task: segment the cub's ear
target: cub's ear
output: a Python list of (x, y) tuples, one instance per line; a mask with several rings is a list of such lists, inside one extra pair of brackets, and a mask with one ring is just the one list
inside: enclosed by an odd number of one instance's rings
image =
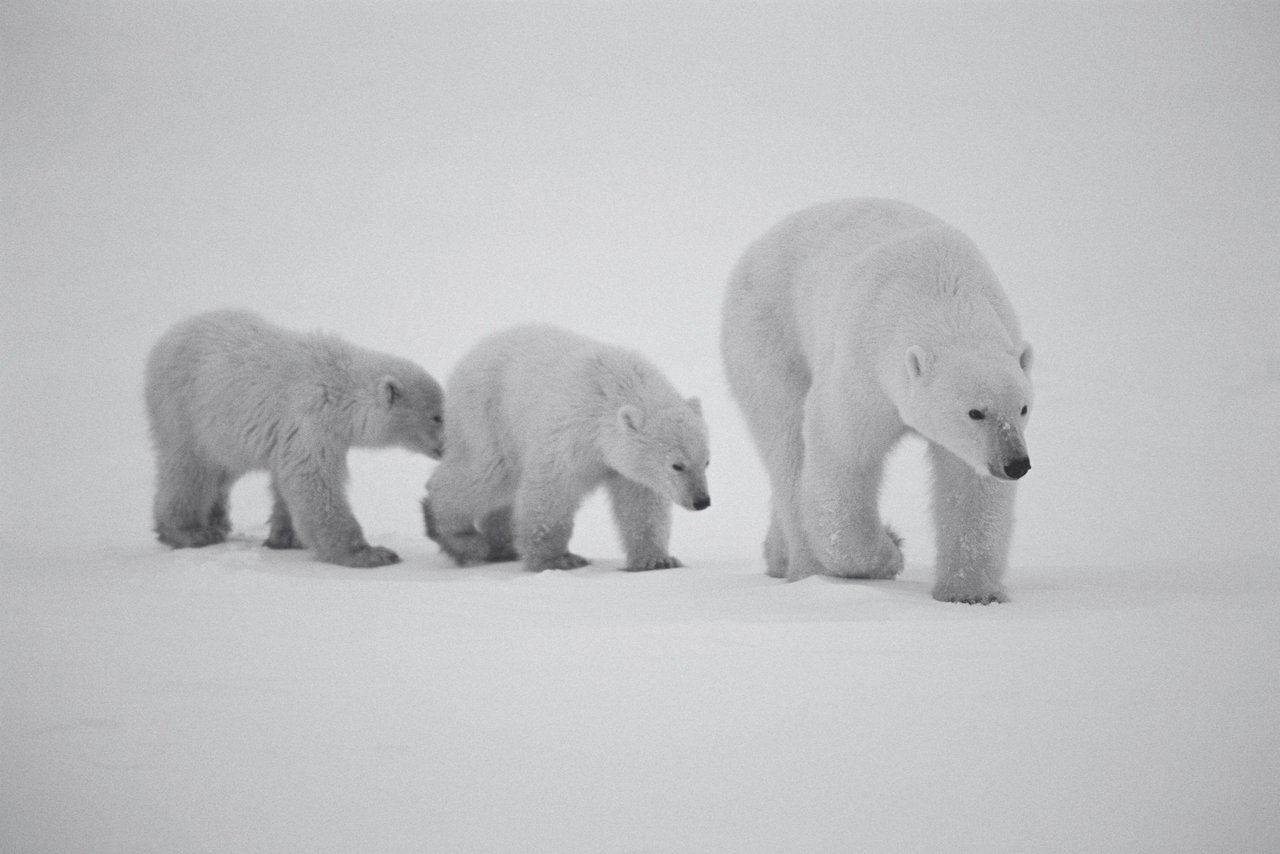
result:
[(1019, 357), (1019, 362), (1024, 373), (1029, 373), (1031, 367), (1033, 362), (1033, 349), (1031, 343), (1024, 343), (1022, 351)]
[(621, 406), (617, 412), (617, 419), (620, 426), (626, 430), (633, 432), (640, 432), (643, 427), (644, 421), (644, 412), (637, 407), (629, 404)]
[(912, 345), (905, 353), (905, 364), (909, 380), (917, 380), (924, 375), (929, 365), (929, 356), (923, 348), (917, 345)]
[(689, 406), (697, 415), (702, 416), (703, 414), (702, 405), (699, 397), (694, 396), (689, 398), (687, 402)]
[(388, 408), (392, 407), (402, 398), (404, 393), (401, 384), (395, 377), (389, 375), (383, 377), (379, 382), (379, 399), (384, 406)]

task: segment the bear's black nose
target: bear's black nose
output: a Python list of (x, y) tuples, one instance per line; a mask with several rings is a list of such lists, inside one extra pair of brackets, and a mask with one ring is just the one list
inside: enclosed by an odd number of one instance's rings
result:
[(1025, 475), (1031, 468), (1029, 457), (1023, 457), (1011, 461), (1005, 465), (1004, 472), (1007, 477), (1014, 480), (1018, 479)]
[(699, 511), (705, 509), (710, 506), (711, 502), (709, 497), (704, 496), (698, 498), (694, 501), (692, 506), (695, 511)]

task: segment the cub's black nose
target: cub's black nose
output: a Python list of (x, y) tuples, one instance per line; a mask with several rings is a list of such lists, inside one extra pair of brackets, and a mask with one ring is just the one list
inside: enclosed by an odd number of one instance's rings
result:
[(1006, 464), (1003, 470), (1007, 477), (1014, 480), (1018, 479), (1025, 475), (1031, 468), (1029, 457), (1024, 457), (1013, 460)]
[(705, 496), (699, 498), (694, 501), (692, 506), (695, 511), (699, 511), (708, 508), (711, 503), (710, 498)]

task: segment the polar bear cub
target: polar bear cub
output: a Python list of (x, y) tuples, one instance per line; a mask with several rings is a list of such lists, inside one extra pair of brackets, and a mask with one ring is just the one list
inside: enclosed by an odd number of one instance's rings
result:
[(448, 381), (447, 453), (430, 477), (423, 506), (427, 532), (458, 564), (523, 559), (528, 570), (571, 569), (588, 562), (568, 549), (574, 517), (584, 497), (603, 483), (608, 491), (630, 571), (681, 566), (668, 551), (671, 502), (696, 511), (710, 506), (705, 469), (709, 464), (708, 435), (697, 398), (683, 399), (654, 366), (638, 354), (547, 325), (528, 325), (501, 332), (481, 341), (459, 364)]
[(1009, 300), (977, 248), (965, 235), (920, 209), (899, 202), (869, 199), (833, 202), (795, 213), (749, 247), (731, 275), (723, 307), (722, 354), (730, 383), (771, 477), (773, 514), (764, 546), (769, 575), (795, 580), (817, 572), (846, 577), (890, 578), (903, 567), (898, 538), (880, 521), (877, 502), (885, 456), (907, 431), (926, 438), (934, 483), (933, 510), (937, 536), (936, 600), (976, 603), (1005, 601), (1003, 581), (1013, 524), (1014, 483), (1031, 468), (1024, 433), (1032, 403), (1031, 354)]
[(346, 566), (371, 567), (399, 561), (394, 551), (367, 544), (345, 497), (348, 448), (398, 446), (438, 459), (442, 454), (443, 405), (441, 386), (424, 370), (408, 360), (357, 347), (326, 333), (301, 334), (282, 329), (247, 311), (227, 310), (197, 315), (174, 326), (153, 347), (146, 366), (145, 395), (157, 461), (155, 529), (160, 541), (174, 547), (196, 547), (224, 541), (229, 532), (228, 495), (233, 482), (250, 470), (269, 470), (274, 501), (267, 546), (277, 548), (311, 547), (319, 560)]

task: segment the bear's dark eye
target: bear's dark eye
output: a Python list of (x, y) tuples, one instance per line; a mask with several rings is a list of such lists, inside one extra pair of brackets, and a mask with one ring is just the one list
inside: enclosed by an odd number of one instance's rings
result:
[(1021, 409), (1021, 414), (1022, 416), (1026, 416), (1028, 412), (1028, 408), (1025, 404)]
[(970, 409), (967, 416), (973, 420), (983, 420), (985, 417), (985, 413), (980, 410), (976, 409)]
[(431, 420), (436, 424), (443, 424), (443, 417), (440, 415), (434, 415)]
[(672, 469), (678, 472), (682, 472), (686, 470), (686, 466), (682, 463), (677, 462), (672, 464)]

